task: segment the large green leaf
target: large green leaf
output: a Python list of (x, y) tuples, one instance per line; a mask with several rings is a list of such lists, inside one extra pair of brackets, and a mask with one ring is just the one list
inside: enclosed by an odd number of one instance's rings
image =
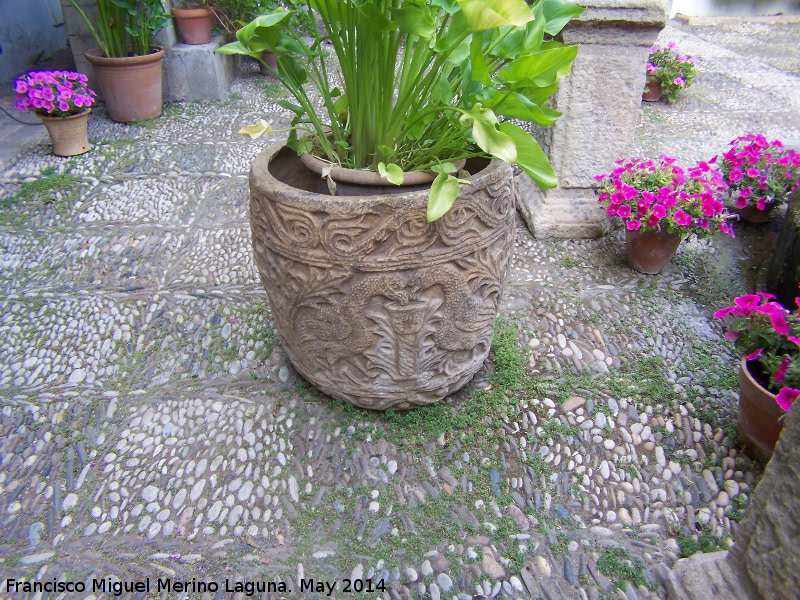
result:
[(499, 125), (500, 130), (511, 138), (516, 143), (517, 157), (516, 164), (535, 181), (541, 189), (549, 189), (555, 187), (558, 183), (556, 175), (543, 151), (531, 135), (520, 127), (510, 122), (504, 122)]
[(464, 112), (460, 118), (461, 125), (467, 126), (472, 120), (472, 135), (477, 145), (486, 152), (500, 159), (512, 164), (517, 161), (517, 151), (514, 141), (511, 137), (497, 129), (498, 120), (494, 112), (488, 109), (484, 109), (480, 103), (476, 103), (471, 110)]
[(378, 162), (378, 171), (380, 175), (385, 178), (391, 183), (397, 185), (402, 185), (404, 178), (403, 170), (397, 165), (391, 162), (387, 165), (382, 162)]
[(511, 89), (519, 89), (531, 85), (542, 87), (552, 85), (567, 75), (577, 54), (578, 47), (560, 45), (533, 54), (519, 57), (504, 68), (499, 74), (500, 78), (506, 82)]
[(459, 182), (457, 178), (451, 175), (442, 172), (437, 175), (432, 184), (429, 196), (427, 210), (427, 222), (433, 222), (442, 216), (451, 208), (457, 197), (459, 188)]
[(505, 25), (523, 26), (534, 18), (530, 8), (524, 0), (457, 0), (467, 21), (468, 30), (472, 32), (481, 31)]
[(562, 113), (537, 104), (524, 95), (517, 92), (510, 93), (497, 90), (493, 88), (487, 88), (479, 97), (481, 102), (485, 107), (493, 110), (495, 114), (536, 123), (543, 126), (547, 126), (553, 123)]
[(245, 44), (239, 41), (235, 41), (225, 45), (215, 50), (216, 53), (231, 55), (243, 55), (250, 56), (259, 60), (263, 51), (264, 50), (252, 50)]
[(426, 6), (422, 6), (408, 3), (391, 11), (392, 17), (396, 22), (401, 33), (409, 34), (418, 36), (423, 39), (429, 39), (435, 34), (436, 30), (435, 22), (431, 10)]
[(470, 45), (470, 52), (471, 78), (487, 85), (491, 85), (491, 81), (483, 53), (483, 35), (479, 35), (475, 35)]
[(574, 17), (580, 16), (584, 11), (583, 7), (567, 3), (560, 0), (544, 0), (540, 3), (546, 23), (545, 32), (552, 36), (557, 35), (569, 21)]
[(262, 46), (262, 49), (272, 49), (277, 42), (280, 34), (281, 23), (290, 17), (293, 12), (282, 10), (259, 16), (236, 32), (237, 40), (248, 46), (252, 49), (255, 49), (251, 42), (255, 45)]

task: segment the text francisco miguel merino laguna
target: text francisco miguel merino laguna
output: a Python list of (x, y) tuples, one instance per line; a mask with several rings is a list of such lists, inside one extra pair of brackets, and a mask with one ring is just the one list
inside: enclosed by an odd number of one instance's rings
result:
[(102, 578), (89, 581), (59, 581), (55, 579), (47, 581), (29, 581), (14, 579), (6, 579), (6, 593), (68, 593), (99, 592), (120, 596), (125, 593), (145, 592), (190, 593), (216, 592), (243, 593), (247, 596), (266, 592), (289, 593), (296, 591), (302, 593), (323, 593), (330, 597), (334, 591), (340, 591), (344, 593), (385, 591), (385, 584), (383, 580), (374, 581), (370, 579), (358, 580), (342, 579), (341, 584), (337, 581), (301, 579), (297, 590), (293, 590), (285, 581), (233, 581), (226, 579), (220, 583), (215, 581), (177, 580), (166, 578), (145, 579), (137, 581), (120, 581), (113, 578)]

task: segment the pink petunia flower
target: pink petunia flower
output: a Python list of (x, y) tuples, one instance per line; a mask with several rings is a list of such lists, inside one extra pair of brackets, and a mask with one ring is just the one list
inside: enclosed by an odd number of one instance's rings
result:
[(783, 382), (791, 362), (788, 358), (783, 360), (777, 369), (773, 377), (775, 382), (779, 383)]
[(794, 402), (800, 394), (800, 390), (787, 387), (783, 387), (776, 396), (776, 401), (783, 410), (788, 411)]
[(628, 230), (635, 231), (636, 231), (640, 230), (641, 226), (641, 225), (640, 221), (636, 220), (629, 220), (626, 224)]

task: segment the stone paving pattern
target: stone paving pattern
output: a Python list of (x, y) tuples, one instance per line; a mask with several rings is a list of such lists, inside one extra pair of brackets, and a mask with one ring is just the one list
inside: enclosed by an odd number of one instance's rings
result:
[[(245, 64), (228, 102), (170, 105), (161, 119), (133, 126), (111, 123), (100, 105), (90, 118), (91, 153), (69, 160), (53, 156), (47, 143), (25, 149), (0, 177), (0, 581), (3, 597), (108, 598), (109, 593), (7, 594), (7, 580), (136, 582), (151, 578), (240, 584), (240, 592), (152, 593), (147, 597), (249, 597), (245, 582), (272, 582), (297, 591), (301, 579), (336, 582), (339, 597), (346, 579), (384, 583), (386, 590), (357, 596), (392, 598), (665, 598), (664, 580), (687, 544), (724, 550), (763, 470), (735, 447), (736, 358), (710, 313), (757, 279), (757, 257), (774, 237), (779, 217), (763, 227), (742, 227), (737, 241), (684, 242), (669, 267), (659, 276), (643, 276), (626, 268), (621, 230), (599, 240), (537, 241), (519, 226), (510, 281), (500, 305), (505, 325), (517, 336), (540, 393), (518, 396), (484, 426), (426, 437), (412, 421), (371, 414), (315, 394), (295, 374), (276, 340), (264, 291), (257, 278), (249, 238), (247, 174), (251, 160), (270, 140), (237, 137), (237, 128), (271, 112), (279, 128), (289, 117), (268, 100), (281, 94), (276, 85)], [(699, 77), (678, 103), (642, 106), (635, 154), (653, 156), (666, 152), (686, 163), (721, 153), (731, 138), (753, 130), (800, 146), (800, 70), (797, 63), (798, 24), (719, 24), (690, 27), (672, 22), (660, 36), (699, 58)], [(498, 384), (490, 363), (464, 390), (440, 403), (445, 416)], [(20, 200), (13, 195), (49, 170), (77, 177), (73, 187)], [(278, 598), (289, 594), (257, 590), (254, 597)]]

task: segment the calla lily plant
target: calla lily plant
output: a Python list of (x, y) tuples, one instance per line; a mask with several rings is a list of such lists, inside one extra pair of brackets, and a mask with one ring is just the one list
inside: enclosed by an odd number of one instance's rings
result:
[[(517, 165), (543, 189), (557, 185), (555, 173), (537, 142), (518, 122), (549, 126), (561, 115), (546, 104), (569, 71), (579, 49), (553, 40), (571, 18), (581, 15), (583, 8), (557, 0), (540, 0), (532, 6), (519, 0), (309, 0), (325, 28), (314, 28), (310, 39), (287, 26), (292, 11), (281, 10), (258, 17), (237, 32), (237, 40), (217, 50), (222, 53), (248, 55), (260, 61), (264, 49), (277, 54), (277, 78), (295, 99), (278, 103), (294, 114), (288, 142), (298, 153), (310, 152), (338, 166), (378, 171), (390, 183), (401, 184), (404, 172), (423, 171), (437, 172), (428, 201), (428, 221), (436, 220), (450, 209), (464, 181), (454, 163), (475, 156), (494, 157)], [(254, 137), (272, 128), (265, 120), (242, 131)], [(311, 98), (307, 84), (312, 84), (321, 97), (321, 109)], [(326, 60), (332, 51), (338, 63)]]

